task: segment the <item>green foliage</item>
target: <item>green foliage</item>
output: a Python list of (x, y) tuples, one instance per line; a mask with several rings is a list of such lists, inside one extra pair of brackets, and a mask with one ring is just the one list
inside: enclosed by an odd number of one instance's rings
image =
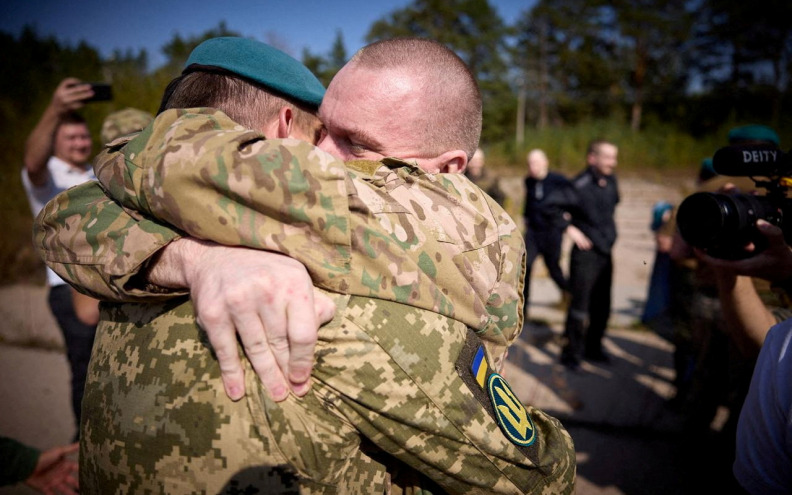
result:
[(508, 31), (502, 20), (487, 0), (416, 0), (405, 8), (396, 10), (373, 24), (366, 38), (368, 42), (395, 37), (419, 37), (435, 39), (452, 49), (464, 60), (478, 80), (484, 106), (484, 127), (482, 133), (483, 138), (490, 141), (501, 140), (513, 135), (512, 123), (515, 115), (515, 97), (508, 79), (506, 36)]
[(663, 174), (694, 175), (704, 158), (711, 157), (715, 150), (725, 145), (728, 126), (705, 138), (695, 138), (688, 133), (665, 124), (649, 123), (642, 133), (634, 133), (624, 120), (607, 119), (603, 120), (589, 120), (565, 127), (550, 127), (540, 130), (530, 130), (525, 137), (524, 146), (518, 149), (509, 143), (498, 143), (486, 148), (488, 164), (514, 175), (525, 174), (525, 157), (530, 149), (541, 148), (547, 153), (553, 167), (569, 175), (575, 174), (584, 168), (585, 151), (590, 140), (600, 138), (612, 141), (619, 146), (619, 173), (633, 173), (658, 178)]

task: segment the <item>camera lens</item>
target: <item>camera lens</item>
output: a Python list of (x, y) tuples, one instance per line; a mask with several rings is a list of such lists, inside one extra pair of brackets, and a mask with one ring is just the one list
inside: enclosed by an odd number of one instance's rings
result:
[(755, 221), (761, 218), (771, 220), (777, 216), (777, 212), (768, 199), (758, 196), (739, 194), (732, 195), (711, 193), (695, 193), (684, 200), (680, 206), (677, 216), (678, 231), (689, 245), (706, 249), (726, 249), (735, 253), (755, 238)]

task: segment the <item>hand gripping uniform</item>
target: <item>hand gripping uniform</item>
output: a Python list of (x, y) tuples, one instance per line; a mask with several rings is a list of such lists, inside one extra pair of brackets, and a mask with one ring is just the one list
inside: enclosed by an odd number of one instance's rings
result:
[[(196, 325), (191, 303), (183, 296), (158, 304), (105, 304), (86, 394), (90, 410), (83, 425), (81, 484), (102, 491), (227, 492), (255, 487), (270, 493), (371, 493), (385, 487), (384, 469), (377, 456), (384, 452), (424, 474), (450, 493), (564, 493), (573, 490), (575, 464), (572, 440), (557, 420), (530, 406), (523, 406), (498, 372), (504, 349), (518, 335), (523, 248), (518, 231), (508, 215), (461, 175), (431, 175), (398, 160), (343, 163), (301, 141), (267, 139), (238, 125), (216, 110), (169, 110), (135, 139), (115, 141), (95, 164), (104, 189), (136, 219), (119, 220), (119, 210), (92, 186), (60, 196), (38, 220), (37, 239), (49, 263), (73, 281), (91, 281), (91, 265), (124, 248), (126, 237), (107, 234), (107, 225), (143, 225), (142, 213), (198, 238), (282, 252), (306, 264), (316, 286), (328, 291), (338, 306), (335, 319), (320, 329), (312, 388), (307, 396), (273, 403), (246, 362), (248, 396), (235, 403), (225, 398), (218, 367), (205, 336)], [(98, 293), (126, 290), (116, 283), (124, 277), (94, 283)], [(142, 237), (156, 237), (161, 225), (154, 223), (138, 230)], [(79, 218), (89, 204), (92, 218)], [(146, 251), (133, 245), (131, 254)]]

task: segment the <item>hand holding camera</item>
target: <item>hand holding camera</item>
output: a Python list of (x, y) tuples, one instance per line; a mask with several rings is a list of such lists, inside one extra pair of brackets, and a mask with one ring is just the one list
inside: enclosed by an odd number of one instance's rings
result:
[(730, 260), (714, 257), (699, 249), (695, 250), (701, 260), (716, 268), (728, 271), (736, 275), (743, 275), (761, 278), (773, 282), (782, 282), (792, 279), (792, 250), (785, 240), (784, 233), (781, 228), (761, 219), (756, 222), (755, 228), (762, 237), (766, 248), (757, 253), (753, 242), (743, 247), (748, 256), (738, 260)]
[(757, 187), (766, 191), (766, 195), (747, 194), (697, 193), (687, 197), (680, 205), (677, 218), (679, 231), (685, 241), (692, 246), (706, 252), (709, 257), (725, 260), (737, 260), (752, 257), (769, 248), (774, 239), (766, 237), (756, 225), (759, 220), (778, 227), (782, 233), (779, 240), (792, 245), (792, 201), (786, 197), (787, 191), (792, 185), (792, 158), (773, 145), (735, 145), (719, 149), (713, 157), (714, 168), (720, 175), (750, 177)]

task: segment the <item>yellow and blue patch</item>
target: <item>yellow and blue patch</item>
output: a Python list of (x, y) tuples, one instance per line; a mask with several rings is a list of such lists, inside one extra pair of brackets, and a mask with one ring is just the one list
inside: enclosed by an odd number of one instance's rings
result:
[(483, 346), (478, 348), (471, 365), (471, 369), (476, 380), (480, 387), (484, 387), (488, 370), (489, 368), (486, 358)]
[(470, 362), (470, 370), (474, 381), (480, 387), (480, 391), (485, 391), (489, 399), (491, 408), (486, 408), (494, 413), (495, 419), (501, 429), (510, 441), (518, 446), (525, 447), (532, 445), (536, 439), (536, 433), (535, 426), (526, 409), (514, 393), (504, 378), (490, 369), (483, 346), (479, 345)]
[(489, 378), (487, 387), (490, 398), (494, 406), (498, 423), (502, 430), (513, 443), (526, 447), (532, 445), (536, 439), (536, 432), (535, 427), (527, 411), (503, 377), (494, 372)]

